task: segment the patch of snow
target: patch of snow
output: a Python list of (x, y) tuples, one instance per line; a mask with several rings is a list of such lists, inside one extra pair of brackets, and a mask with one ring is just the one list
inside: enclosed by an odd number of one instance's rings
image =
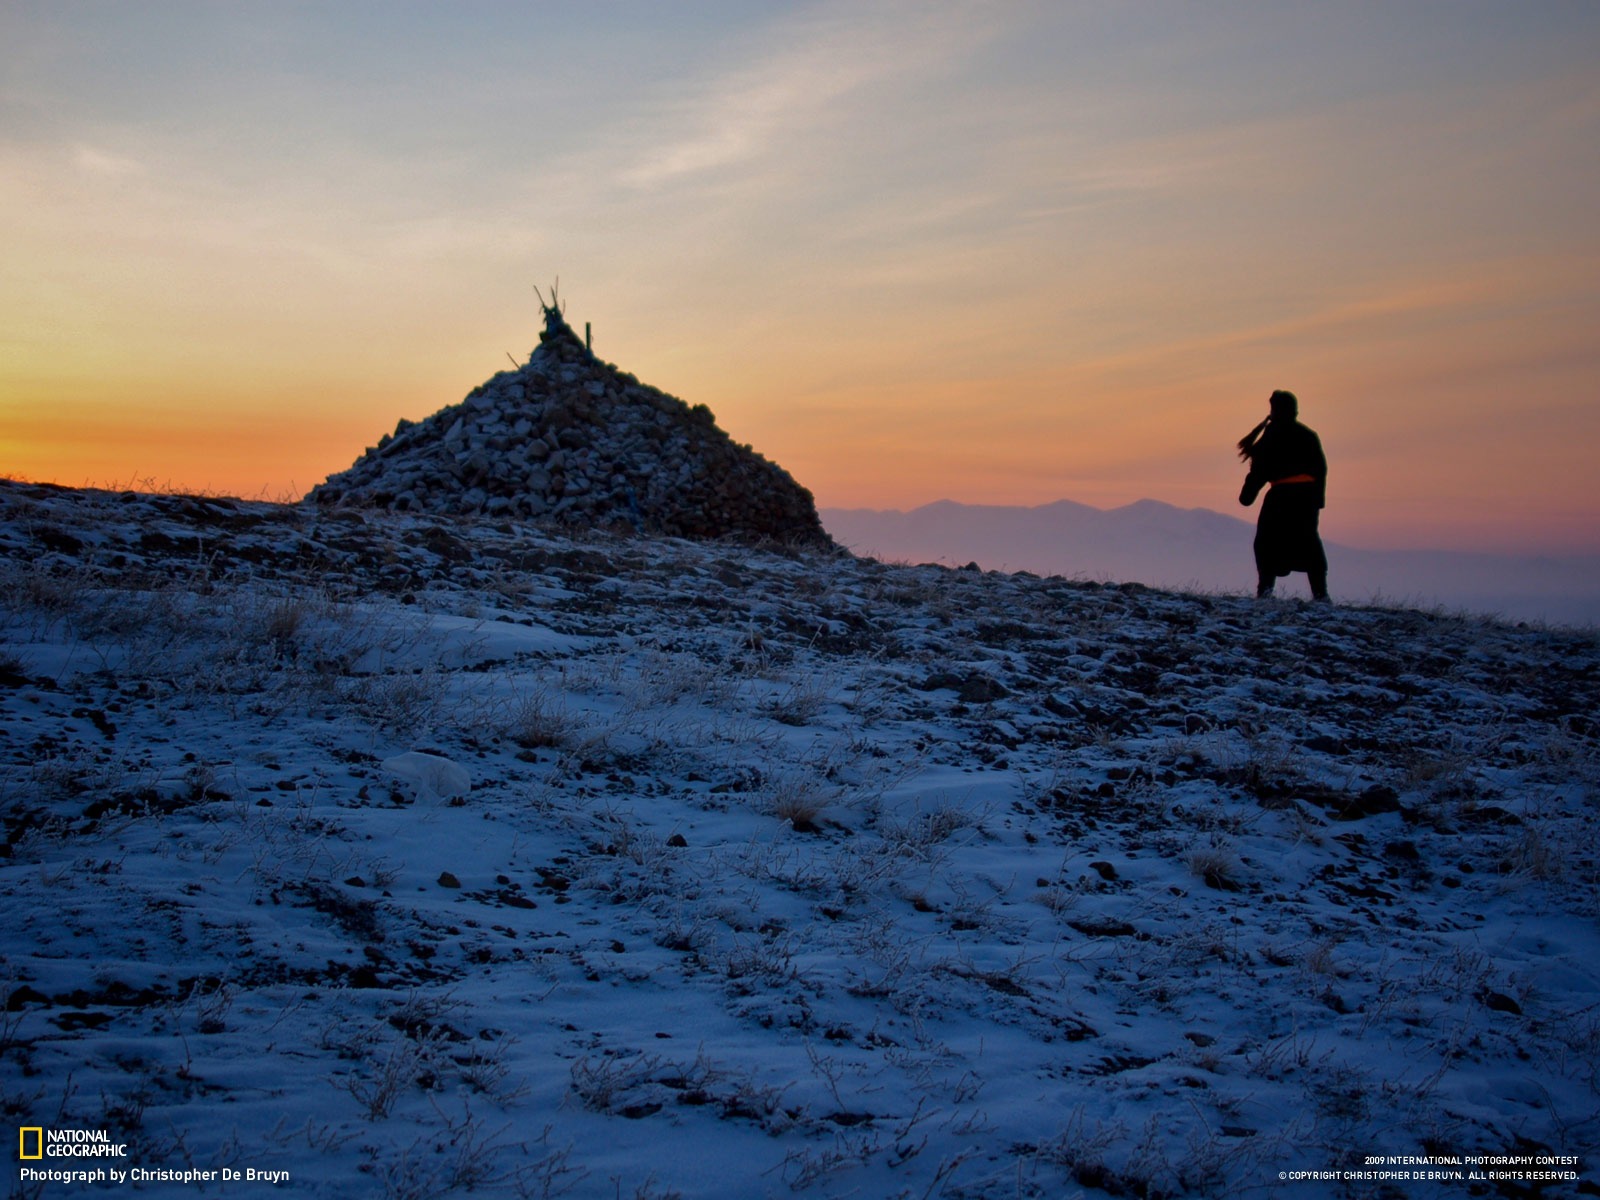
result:
[(420, 799), (443, 799), (464, 796), (471, 790), (471, 774), (466, 768), (444, 756), (418, 751), (410, 751), (383, 760), (381, 764), (384, 771), (412, 785)]

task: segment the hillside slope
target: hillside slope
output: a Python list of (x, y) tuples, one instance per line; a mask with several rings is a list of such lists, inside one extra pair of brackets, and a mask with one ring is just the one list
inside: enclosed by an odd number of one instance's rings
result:
[[(1368, 1156), (1497, 1156), (1577, 1156), (1600, 1142), (1600, 648), (1595, 638), (1393, 610), (1268, 603), (702, 542), (564, 533), (525, 523), (0, 484), (0, 773), (4, 1103), (15, 1124), (102, 1130), (147, 1171), (283, 1170), (297, 1196), (1263, 1196), (1286, 1172), (1349, 1173), (1301, 1195), (1528, 1195), (1530, 1166), (1451, 1187), (1366, 1178)], [(1593, 1194), (1596, 1163), (1561, 1163), (1542, 1195)], [(18, 1184), (18, 1194), (52, 1196), (97, 1188)]]

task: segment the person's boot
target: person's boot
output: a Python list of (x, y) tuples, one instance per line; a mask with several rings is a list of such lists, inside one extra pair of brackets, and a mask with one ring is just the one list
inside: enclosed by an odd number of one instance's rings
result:
[(1309, 577), (1313, 601), (1330, 602), (1325, 572), (1312, 572)]
[(1256, 599), (1263, 599), (1271, 597), (1274, 591), (1274, 579), (1269, 576), (1258, 576), (1258, 584), (1256, 594)]

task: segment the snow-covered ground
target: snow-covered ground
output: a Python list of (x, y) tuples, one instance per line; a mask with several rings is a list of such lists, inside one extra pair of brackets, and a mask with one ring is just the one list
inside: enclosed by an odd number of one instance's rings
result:
[[(1312, 606), (599, 533), (578, 538), (529, 525), (0, 484), (0, 798), (7, 836), (0, 864), (0, 1095), (11, 1126), (101, 1135), (127, 1157), (14, 1162), (17, 1196), (68, 1194), (575, 1197), (1515, 1196), (1595, 1194), (1600, 1124), (1600, 649), (1595, 636), (1375, 608)], [(95, 1171), (105, 1165), (146, 1178), (79, 1185), (27, 1178), (24, 1170)], [(230, 1170), (239, 1180), (151, 1178)]]

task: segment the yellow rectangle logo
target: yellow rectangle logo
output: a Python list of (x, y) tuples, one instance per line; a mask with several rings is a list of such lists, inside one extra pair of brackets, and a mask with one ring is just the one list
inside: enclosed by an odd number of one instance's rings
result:
[[(43, 1158), (43, 1127), (21, 1127), (19, 1131), (19, 1158), (23, 1160), (38, 1160)], [(33, 1152), (29, 1152), (29, 1134), (33, 1135)]]

